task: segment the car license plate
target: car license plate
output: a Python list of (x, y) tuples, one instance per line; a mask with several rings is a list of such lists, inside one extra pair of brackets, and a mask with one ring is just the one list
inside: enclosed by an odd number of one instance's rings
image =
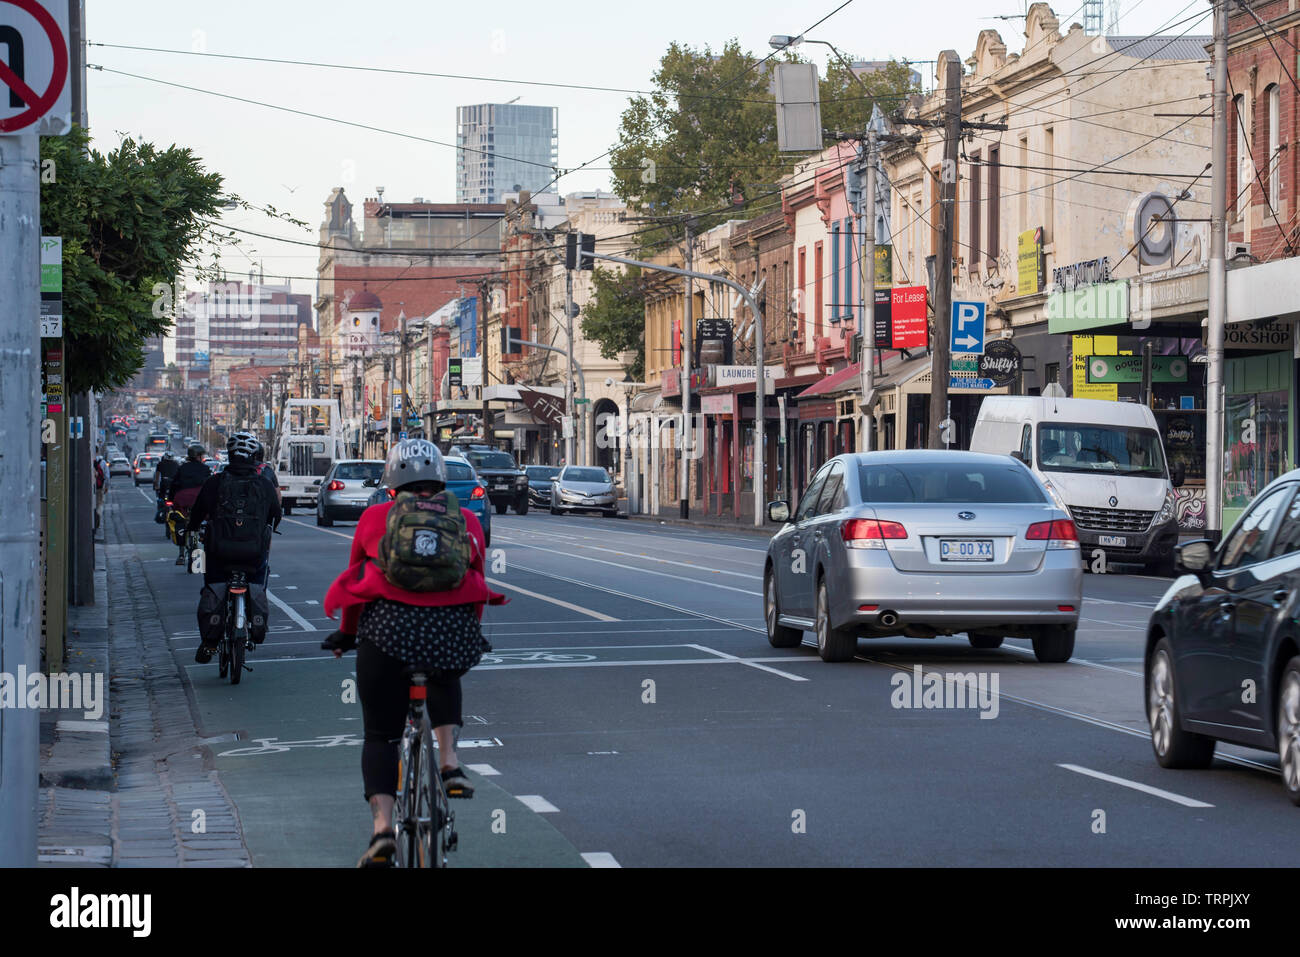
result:
[(1124, 547), (1127, 543), (1126, 537), (1109, 535), (1100, 535), (1098, 539), (1099, 545), (1108, 546)]
[(940, 558), (944, 561), (994, 561), (993, 540), (945, 539), (940, 541)]

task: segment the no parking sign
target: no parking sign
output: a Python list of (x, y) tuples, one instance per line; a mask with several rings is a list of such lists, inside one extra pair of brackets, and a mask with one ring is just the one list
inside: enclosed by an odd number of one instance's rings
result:
[(4, 52), (0, 62), (0, 135), (30, 131), (33, 126), (40, 135), (62, 135), (71, 127), (71, 86), (69, 79), (68, 21), (69, 6), (66, 0), (0, 0), (0, 46)]

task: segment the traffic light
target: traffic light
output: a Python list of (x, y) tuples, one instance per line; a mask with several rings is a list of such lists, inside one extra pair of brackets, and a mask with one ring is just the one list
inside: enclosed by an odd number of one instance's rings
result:
[(522, 330), (516, 327), (506, 326), (501, 329), (501, 352), (504, 355), (517, 354), (522, 354)]
[(566, 236), (565, 263), (565, 269), (577, 269), (594, 270), (595, 235), (590, 234), (569, 232)]

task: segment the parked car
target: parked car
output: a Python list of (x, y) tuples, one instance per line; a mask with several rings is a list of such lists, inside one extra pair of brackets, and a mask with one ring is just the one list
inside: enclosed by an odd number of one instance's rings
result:
[(130, 462), (124, 454), (119, 451), (113, 451), (108, 454), (109, 476), (121, 474), (129, 476), (133, 474), (133, 468)]
[(531, 505), (542, 507), (549, 507), (551, 500), (551, 488), (552, 480), (559, 475), (562, 467), (556, 466), (531, 465), (523, 468), (527, 479), (529, 501)]
[(1103, 400), (1030, 396), (990, 396), (983, 400), (971, 438), (970, 450), (1015, 456), (1028, 465), (1068, 508), (1079, 532), (1083, 560), (1100, 547), (1109, 561), (1143, 563), (1151, 574), (1173, 576), (1173, 549), (1178, 540), (1175, 488), (1184, 482), (1183, 466), (1169, 468), (1155, 416), (1147, 405)]
[(1179, 545), (1175, 558), (1180, 574), (1161, 599), (1151, 617), (1146, 638), (1144, 688), (1153, 749), (1157, 762), (1165, 768), (1206, 768), (1211, 764), (1218, 740), (1278, 753), (1283, 787), (1291, 802), (1300, 804), (1300, 611), (1300, 470), (1294, 470), (1267, 484), (1216, 548), (1206, 539)]
[(322, 479), (316, 503), (316, 525), (330, 527), (336, 521), (356, 521), (368, 506), (373, 486), (377, 484), (383, 473), (384, 460), (341, 460), (335, 462)]
[(528, 478), (510, 453), (482, 448), (468, 448), (463, 454), (478, 476), (487, 482), (487, 494), (498, 515), (503, 514), (512, 506), (519, 515), (527, 514), (529, 501), (528, 490)]
[[(486, 488), (487, 484), (477, 473), (469, 461), (455, 454), (455, 450), (444, 457), (447, 469), (446, 488), (454, 493), (462, 508), (471, 511), (478, 519), (483, 529), (486, 545), (491, 545), (491, 515), (488, 506), (489, 500)], [(366, 505), (382, 504), (396, 496), (393, 490), (379, 483), (378, 479), (369, 481), (374, 486)]]
[(918, 450), (844, 454), (831, 459), (812, 477), (794, 513), (783, 500), (767, 506), (770, 520), (785, 523), (769, 542), (764, 571), (764, 610), (769, 642), (776, 647), (797, 647), (804, 631), (814, 631), (823, 661), (846, 661), (855, 655), (858, 638), (897, 636), (924, 638), (965, 633), (973, 648), (996, 649), (1006, 637), (1029, 638), (1039, 662), (1065, 662), (1072, 654), (1082, 598), (1082, 567), (1075, 524), (1029, 468), (1007, 456), (957, 451)]
[(161, 459), (161, 454), (148, 452), (142, 452), (137, 455), (134, 462), (134, 481), (137, 486), (144, 484), (152, 484), (157, 465)]
[(617, 494), (612, 477), (603, 467), (565, 466), (552, 483), (550, 501), (550, 514), (559, 514), (563, 511), (598, 511), (609, 517), (617, 515)]

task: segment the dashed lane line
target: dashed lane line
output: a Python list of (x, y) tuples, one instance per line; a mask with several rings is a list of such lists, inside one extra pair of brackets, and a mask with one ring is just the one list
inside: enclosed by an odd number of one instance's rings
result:
[(1125, 787), (1179, 804), (1186, 807), (1197, 808), (1212, 808), (1214, 805), (1145, 784), (1072, 764), (1058, 763), (1058, 767), (1080, 774)]
[(621, 866), (610, 852), (587, 852), (580, 855), (585, 862), (592, 868), (621, 868)]
[(537, 813), (558, 813), (560, 809), (540, 795), (517, 795), (516, 799), (522, 803), (527, 807)]

